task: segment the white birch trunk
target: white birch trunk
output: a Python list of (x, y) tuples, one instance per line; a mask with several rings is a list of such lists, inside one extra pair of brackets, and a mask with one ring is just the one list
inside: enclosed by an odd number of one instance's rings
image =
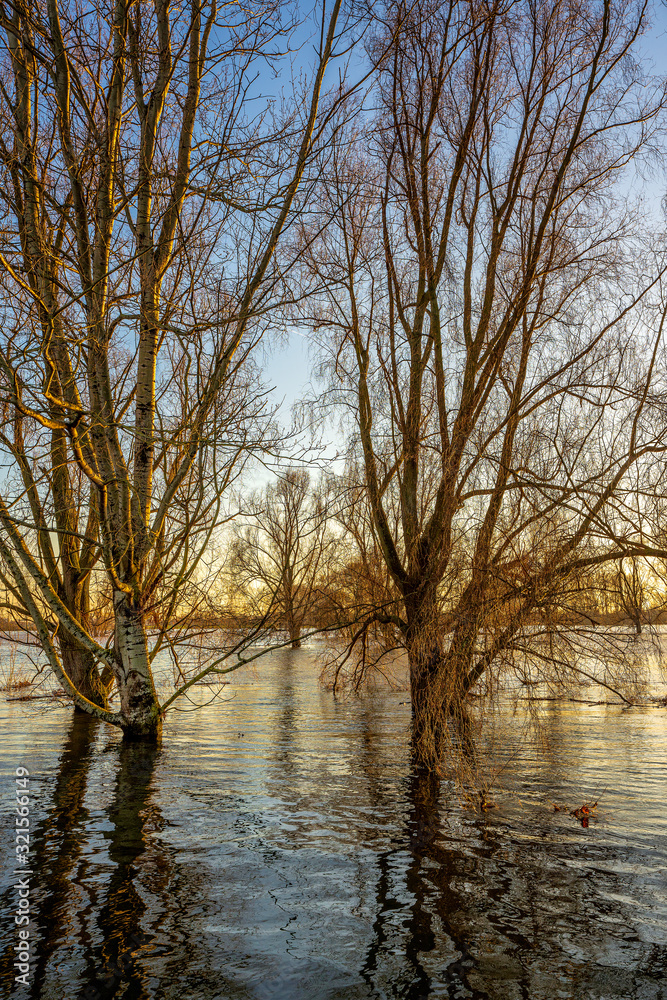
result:
[(121, 591), (114, 591), (116, 672), (120, 699), (121, 726), (126, 738), (158, 740), (161, 734), (162, 721), (151, 669), (146, 634), (141, 612), (132, 606), (127, 594)]

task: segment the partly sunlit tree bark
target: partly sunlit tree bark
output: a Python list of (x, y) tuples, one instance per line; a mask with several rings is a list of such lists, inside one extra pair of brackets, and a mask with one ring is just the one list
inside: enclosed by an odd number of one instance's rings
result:
[[(317, 331), (330, 376), (328, 402), (347, 405), (363, 460), (366, 493), (381, 554), (400, 594), (395, 613), (409, 661), (415, 738), (419, 757), (435, 767), (447, 718), (466, 724), (466, 704), (474, 685), (529, 634), (569, 573), (642, 546), (643, 541), (621, 526), (629, 469), (664, 453), (666, 439), (659, 410), (651, 410), (648, 386), (656, 380), (660, 306), (654, 295), (663, 266), (615, 183), (664, 125), (664, 87), (639, 72), (630, 55), (645, 23), (646, 9), (606, 0), (576, 6), (565, 3), (426, 2), (388, 7), (375, 36), (378, 47), (395, 38), (378, 74), (373, 105), (361, 128), (344, 132), (320, 191), (322, 216), (301, 233), (310, 250), (311, 303), (301, 314)], [(453, 564), (460, 586), (442, 588)], [(657, 305), (640, 320), (639, 303)]]
[[(339, 0), (325, 13), (311, 80), (285, 112), (257, 120), (248, 105), (257, 68), (279, 58), (284, 7), (278, 2), (253, 9), (198, 2), (179, 7), (160, 0), (145, 5), (120, 0), (83, 7), (68, 0), (29, 0), (0, 7), (0, 16), (8, 59), (3, 71), (3, 207), (9, 221), (0, 248), (6, 326), (0, 347), (3, 405), (13, 424), (1, 440), (23, 487), (18, 493), (2, 482), (0, 546), (5, 582), (33, 623), (52, 670), (79, 707), (122, 727), (127, 737), (158, 738), (163, 720), (153, 677), (149, 619), (161, 590), (162, 609), (181, 614), (180, 597), (223, 514), (221, 500), (233, 465), (245, 451), (242, 414), (229, 419), (230, 385), (244, 391), (240, 372), (263, 328), (260, 317), (276, 294), (275, 252), (286, 228), (294, 221), (302, 181), (337, 106), (319, 107), (325, 71), (341, 33)], [(87, 604), (94, 572), (96, 592), (109, 594), (110, 644), (91, 632)], [(106, 683), (113, 676), (120, 701), (118, 712), (105, 710)], [(47, 465), (37, 484), (30, 481), (40, 460)]]

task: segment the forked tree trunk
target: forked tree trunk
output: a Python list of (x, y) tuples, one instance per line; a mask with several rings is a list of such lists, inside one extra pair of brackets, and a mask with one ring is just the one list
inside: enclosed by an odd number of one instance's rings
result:
[[(60, 651), (63, 667), (66, 673), (80, 693), (88, 700), (103, 708), (108, 709), (108, 689), (101, 676), (93, 654), (74, 643), (63, 634), (60, 638)], [(82, 710), (75, 705), (77, 712)]]
[(141, 610), (133, 606), (127, 594), (121, 591), (114, 591), (116, 674), (120, 699), (121, 726), (126, 739), (144, 739), (157, 742), (161, 735), (162, 722), (150, 664), (146, 633)]
[[(85, 648), (71, 636), (67, 630), (61, 626), (58, 632), (60, 653), (63, 667), (68, 676), (83, 697), (104, 709), (108, 709), (108, 694), (111, 678), (108, 666), (103, 672), (106, 676), (101, 675), (100, 666), (91, 650)], [(88, 582), (75, 579), (78, 574), (70, 559), (65, 558), (68, 554), (61, 546), (61, 555), (63, 559), (63, 584), (59, 596), (73, 617), (86, 631), (90, 631), (90, 610)], [(82, 711), (80, 707), (75, 704), (75, 710)]]

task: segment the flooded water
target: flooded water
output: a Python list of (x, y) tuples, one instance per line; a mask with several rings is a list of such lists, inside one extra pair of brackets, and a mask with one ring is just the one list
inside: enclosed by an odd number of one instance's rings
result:
[[(256, 671), (234, 674), (221, 702), (169, 716), (160, 750), (121, 744), (118, 732), (58, 707), (0, 701), (3, 863), (0, 995), (60, 1000), (214, 1000), (331, 1000), (453, 998), (528, 1000), (625, 998), (667, 1000), (667, 709), (545, 703), (541, 735), (532, 736), (521, 713), (500, 712), (479, 776), (499, 772), (488, 812), (473, 808), (452, 782), (412, 773), (409, 755), (409, 709), (405, 693), (382, 692), (338, 702), (319, 685), (316, 658), (306, 650), (270, 654)], [(16, 767), (28, 768), (31, 788), (31, 985), (15, 985), (14, 788)], [(599, 803), (587, 828), (568, 812), (598, 798)], [(195, 697), (203, 703), (211, 693), (201, 687)]]

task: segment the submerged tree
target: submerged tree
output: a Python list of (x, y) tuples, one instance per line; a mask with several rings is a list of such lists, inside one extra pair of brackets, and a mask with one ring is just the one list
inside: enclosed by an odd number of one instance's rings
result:
[[(163, 1), (80, 4), (74, 0), (25, 0), (0, 6), (0, 18), (6, 47), (2, 78), (2, 200), (5, 219), (0, 250), (4, 330), (0, 347), (1, 393), (5, 423), (0, 443), (9, 462), (0, 500), (0, 551), (4, 581), (16, 610), (31, 617), (52, 670), (77, 706), (121, 727), (127, 736), (157, 738), (162, 714), (153, 681), (148, 630), (158, 593), (162, 618), (179, 613), (182, 590), (193, 578), (224, 510), (224, 494), (261, 403), (245, 399), (246, 361), (263, 330), (262, 316), (276, 296), (275, 249), (298, 209), (301, 183), (337, 106), (334, 98), (320, 109), (324, 73), (340, 36), (340, 0), (324, 15), (311, 83), (278, 120), (277, 113), (255, 114), (256, 75), (279, 56), (284, 5), (276, 1), (246, 7), (197, 2), (178, 7)], [(89, 628), (90, 591), (109, 597), (112, 641), (99, 640)], [(117, 713), (103, 707), (112, 676), (121, 701)]]
[[(408, 653), (416, 747), (422, 760), (433, 767), (445, 718), (466, 719), (466, 701), (480, 678), (518, 649), (548, 660), (533, 640), (536, 622), (564, 620), (553, 612), (574, 573), (643, 549), (623, 506), (633, 465), (664, 453), (666, 441), (659, 411), (650, 409), (659, 336), (647, 335), (636, 308), (654, 287), (661, 268), (616, 181), (663, 123), (664, 89), (644, 76), (631, 51), (646, 22), (646, 7), (622, 2), (472, 2), (418, 3), (388, 7), (375, 44), (395, 38), (378, 73), (373, 117), (339, 143), (320, 193), (324, 218), (304, 229), (313, 299), (302, 317), (318, 330), (332, 399), (348, 407), (363, 457), (365, 486), (378, 544), (400, 596), (392, 618)], [(453, 564), (457, 565), (458, 587), (442, 587)]]
[(627, 562), (620, 560), (618, 568), (616, 582), (620, 605), (632, 622), (637, 634), (641, 634), (646, 610), (646, 585), (643, 577), (641, 561), (633, 555)]
[(305, 469), (289, 469), (263, 491), (251, 498), (256, 508), (251, 524), (236, 525), (232, 557), (232, 570), (236, 586), (243, 594), (246, 605), (273, 627), (286, 630), (293, 648), (300, 648), (303, 627), (317, 623), (336, 541), (328, 528), (329, 510), (324, 490), (311, 486), (311, 477)]

